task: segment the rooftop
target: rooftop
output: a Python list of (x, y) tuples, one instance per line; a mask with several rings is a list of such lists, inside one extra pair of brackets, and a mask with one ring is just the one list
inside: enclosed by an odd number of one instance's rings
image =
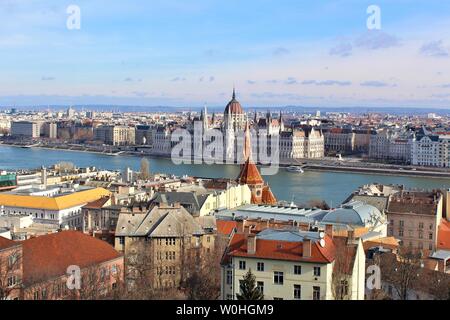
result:
[(0, 193), (0, 205), (12, 207), (29, 208), (53, 210), (60, 210), (69, 208), (84, 204), (98, 199), (105, 196), (109, 196), (111, 194), (108, 190), (101, 188), (95, 188), (86, 190), (73, 192), (73, 193), (62, 195), (58, 195), (54, 197), (21, 195), (8, 193)]
[(114, 248), (107, 243), (103, 241), (76, 231), (64, 231), (29, 239), (22, 242), (23, 252), (23, 264), (24, 284), (29, 284), (39, 282), (43, 280), (60, 276), (65, 275), (68, 266), (73, 265), (77, 265), (81, 268), (85, 268), (97, 264), (113, 260), (121, 256)]

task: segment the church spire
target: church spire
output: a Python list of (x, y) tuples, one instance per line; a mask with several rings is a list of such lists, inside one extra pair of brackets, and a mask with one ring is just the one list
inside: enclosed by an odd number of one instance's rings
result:
[(235, 100), (236, 96), (235, 91), (235, 87), (233, 84), (233, 88), (232, 99)]

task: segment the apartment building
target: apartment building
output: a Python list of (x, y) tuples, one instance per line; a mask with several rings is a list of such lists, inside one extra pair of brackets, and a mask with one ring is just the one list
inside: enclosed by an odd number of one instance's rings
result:
[(12, 122), (11, 123), (11, 135), (14, 137), (18, 137), (39, 138), (40, 136), (41, 126), (42, 125), (36, 122), (26, 121), (14, 121)]
[(411, 162), (413, 143), (413, 138), (412, 134), (406, 133), (402, 133), (388, 129), (384, 129), (371, 136), (369, 148), (369, 159), (394, 161), (407, 164)]
[(231, 300), (236, 299), (236, 294), (240, 293), (240, 282), (249, 270), (255, 275), (257, 287), (263, 294), (265, 300), (330, 300), (339, 298), (355, 300), (364, 298), (364, 280), (365, 256), (361, 241), (351, 238), (334, 238), (330, 226), (327, 233), (323, 231), (302, 231), (294, 229), (266, 229), (256, 234), (250, 231), (244, 232), (235, 232), (232, 236), (221, 263), (222, 267), (221, 284), (221, 298)]
[(325, 151), (327, 154), (336, 153), (346, 154), (347, 153), (353, 153), (355, 149), (355, 134), (351, 128), (331, 128), (324, 131), (324, 139)]
[(284, 131), (279, 134), (279, 151), (280, 159), (284, 160), (295, 159), (307, 159), (324, 158), (324, 137), (321, 131), (312, 127), (307, 127), (303, 128), (297, 128), (290, 131)]
[(0, 236), (0, 300), (15, 300), (20, 298), (21, 292), (21, 282), (23, 271), (21, 260), (22, 252), (22, 247), (19, 242), (16, 242)]
[[(196, 188), (191, 191), (183, 191), (181, 190), (169, 192), (158, 192), (152, 200), (152, 204), (158, 204), (174, 205), (178, 203), (194, 216), (203, 216), (208, 215), (219, 209), (229, 209), (251, 203), (251, 191), (247, 184), (234, 184), (228, 183), (224, 189), (216, 189), (216, 190), (201, 188)], [(209, 182), (209, 186), (213, 186), (213, 182)]]
[(422, 250), (430, 253), (436, 250), (437, 244), (439, 224), (441, 223), (443, 207), (443, 195), (438, 191), (425, 192), (409, 191), (402, 191), (390, 196), (386, 212), (389, 221), (388, 232), (388, 236), (393, 236), (401, 240), (401, 244), (416, 250)]
[(443, 167), (445, 168), (450, 167), (450, 135), (424, 135), (418, 137), (413, 141), (412, 150), (412, 164), (422, 166)]
[(103, 125), (94, 129), (94, 140), (101, 141), (106, 144), (111, 145), (117, 146), (128, 145), (135, 145), (135, 128), (133, 127), (113, 125)]
[(169, 206), (156, 206), (146, 213), (120, 213), (115, 235), (115, 249), (125, 254), (125, 271), (127, 284), (131, 290), (141, 281), (140, 276), (145, 275), (146, 280), (152, 288), (158, 289), (179, 287), (186, 271), (185, 266), (190, 256), (203, 249), (208, 250), (214, 246), (214, 235), (205, 231), (195, 218), (185, 209), (181, 205)]

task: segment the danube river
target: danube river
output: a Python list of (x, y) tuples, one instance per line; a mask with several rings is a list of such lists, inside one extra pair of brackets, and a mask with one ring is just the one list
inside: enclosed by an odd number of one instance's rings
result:
[[(263, 177), (269, 184), (278, 199), (290, 201), (294, 199), (298, 203), (304, 203), (313, 199), (322, 199), (332, 206), (339, 205), (353, 191), (358, 187), (365, 184), (375, 182), (387, 184), (402, 184), (412, 188), (437, 188), (450, 187), (450, 179), (423, 178), (417, 177), (399, 177), (387, 175), (381, 175), (353, 173), (319, 172), (307, 171), (303, 174), (288, 172), (281, 168), (276, 175)], [(62, 161), (69, 161), (80, 167), (93, 166), (104, 169), (119, 170), (124, 170), (127, 166), (135, 170), (139, 170), (141, 158), (133, 156), (110, 156), (92, 153), (31, 148), (27, 149), (7, 146), (0, 146), (0, 169), (6, 169), (10, 170), (26, 168), (37, 168), (43, 165), (49, 166)], [(149, 158), (151, 171), (179, 175), (187, 175), (203, 177), (217, 177), (236, 178), (239, 172), (239, 167), (231, 165), (174, 165), (170, 159), (157, 159)]]

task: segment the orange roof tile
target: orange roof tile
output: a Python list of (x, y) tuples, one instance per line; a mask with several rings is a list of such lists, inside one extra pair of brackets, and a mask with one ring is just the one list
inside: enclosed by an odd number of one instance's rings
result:
[(438, 240), (437, 247), (440, 249), (450, 250), (450, 221), (449, 221), (444, 218), (444, 219), (441, 220), (438, 231)]
[(263, 184), (264, 182), (262, 178), (256, 165), (249, 159), (243, 165), (238, 178), (238, 182), (242, 184), (247, 184), (252, 185), (259, 184)]
[(110, 198), (111, 197), (107, 196), (106, 196), (101, 197), (101, 198), (90, 202), (85, 205), (84, 208), (93, 209), (99, 209), (103, 207), (110, 199)]
[(366, 241), (363, 242), (363, 243), (364, 250), (367, 250), (373, 247), (380, 246), (393, 250), (397, 249), (399, 247), (399, 243), (398, 240), (393, 237), (383, 237), (385, 238), (374, 239)]
[(16, 246), (21, 244), (19, 243), (14, 241), (3, 237), (0, 237), (0, 250), (2, 250), (10, 248)]
[(224, 235), (230, 235), (234, 228), (237, 228), (237, 222), (235, 221), (220, 220), (216, 220), (216, 224), (217, 230), (218, 233)]
[(69, 265), (76, 265), (83, 268), (122, 257), (111, 245), (103, 241), (77, 231), (63, 231), (60, 232), (41, 236), (29, 239), (22, 242), (23, 250), (23, 264), (24, 284), (28, 285), (49, 279), (65, 275)]
[(242, 233), (235, 233), (230, 243), (228, 252), (224, 262), (230, 257), (243, 257), (269, 259), (291, 261), (298, 261), (322, 263), (329, 263), (335, 260), (335, 247), (332, 239), (326, 235), (325, 239), (326, 243), (325, 247), (322, 247), (312, 240), (311, 245), (311, 257), (303, 257), (303, 242), (297, 242), (281, 241), (275, 240), (257, 239), (256, 250), (255, 254), (249, 254), (247, 251), (247, 240), (248, 234)]
[(277, 201), (271, 190), (269, 186), (268, 187), (267, 185), (263, 187), (262, 196), (262, 203), (265, 204), (270, 204), (272, 205), (277, 203)]

